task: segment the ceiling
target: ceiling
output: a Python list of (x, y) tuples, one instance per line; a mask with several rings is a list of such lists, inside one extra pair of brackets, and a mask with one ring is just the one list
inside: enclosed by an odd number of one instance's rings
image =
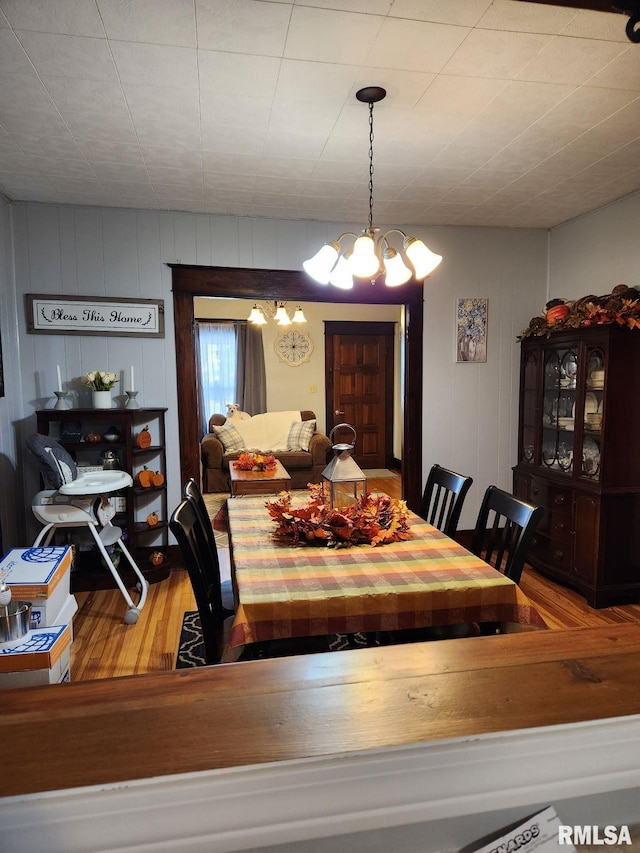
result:
[(368, 213), (368, 106), (357, 101), (354, 93), (367, 84), (386, 87), (388, 97), (374, 108), (374, 224), (552, 227), (640, 189), (640, 46), (627, 40), (625, 15), (511, 0), (0, 0), (0, 191), (10, 200), (186, 211), (293, 219), (314, 219), (366, 224)]

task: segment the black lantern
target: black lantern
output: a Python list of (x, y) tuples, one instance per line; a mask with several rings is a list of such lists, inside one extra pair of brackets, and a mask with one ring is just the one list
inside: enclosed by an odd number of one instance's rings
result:
[(329, 434), (330, 442), (336, 431), (345, 428), (351, 430), (353, 434), (353, 444), (341, 443), (331, 444), (335, 455), (322, 473), (321, 478), (322, 491), (325, 502), (329, 503), (332, 508), (343, 509), (353, 505), (362, 497), (366, 495), (367, 485), (366, 477), (351, 455), (355, 446), (356, 434), (355, 430), (350, 424), (342, 423), (335, 426)]

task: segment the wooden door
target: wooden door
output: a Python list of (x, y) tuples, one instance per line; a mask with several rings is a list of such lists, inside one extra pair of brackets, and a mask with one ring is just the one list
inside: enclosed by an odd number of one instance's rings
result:
[[(393, 454), (392, 438), (393, 406), (394, 323), (370, 323), (327, 322), (325, 329), (327, 423), (328, 433), (336, 424), (344, 422), (353, 426), (357, 435), (353, 456), (361, 468), (384, 468), (392, 464)], [(336, 434), (333, 440), (347, 440), (350, 434), (346, 430), (343, 435)]]

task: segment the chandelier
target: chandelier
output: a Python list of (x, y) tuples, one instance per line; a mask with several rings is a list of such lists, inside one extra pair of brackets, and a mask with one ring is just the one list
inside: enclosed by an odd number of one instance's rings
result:
[(285, 326), (295, 323), (303, 323), (307, 322), (304, 314), (299, 304), (291, 318), (287, 311), (285, 302), (279, 302), (275, 301), (272, 303), (267, 303), (263, 305), (254, 304), (248, 317), (247, 321), (257, 325), (263, 325), (267, 323), (267, 316), (276, 321), (278, 325)]
[[(316, 281), (322, 284), (329, 284), (344, 289), (352, 289), (355, 278), (371, 279), (372, 283), (383, 274), (385, 284), (390, 287), (402, 285), (413, 277), (421, 282), (442, 262), (442, 256), (434, 253), (419, 239), (408, 236), (399, 228), (390, 228), (377, 237), (380, 228), (373, 228), (373, 105), (386, 97), (386, 90), (380, 87), (372, 86), (356, 91), (356, 99), (369, 105), (369, 213), (368, 227), (359, 235), (352, 232), (344, 232), (334, 241), (324, 244), (315, 255), (303, 263), (304, 270)], [(394, 233), (403, 237), (402, 247), (398, 250), (391, 245), (390, 237)], [(348, 244), (342, 247), (343, 239)]]

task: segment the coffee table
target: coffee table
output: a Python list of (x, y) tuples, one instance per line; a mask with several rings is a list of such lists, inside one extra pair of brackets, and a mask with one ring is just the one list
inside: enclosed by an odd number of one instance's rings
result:
[(264, 471), (250, 471), (238, 469), (231, 461), (229, 465), (231, 496), (249, 495), (272, 494), (291, 489), (291, 477), (281, 462), (277, 459), (275, 469)]

